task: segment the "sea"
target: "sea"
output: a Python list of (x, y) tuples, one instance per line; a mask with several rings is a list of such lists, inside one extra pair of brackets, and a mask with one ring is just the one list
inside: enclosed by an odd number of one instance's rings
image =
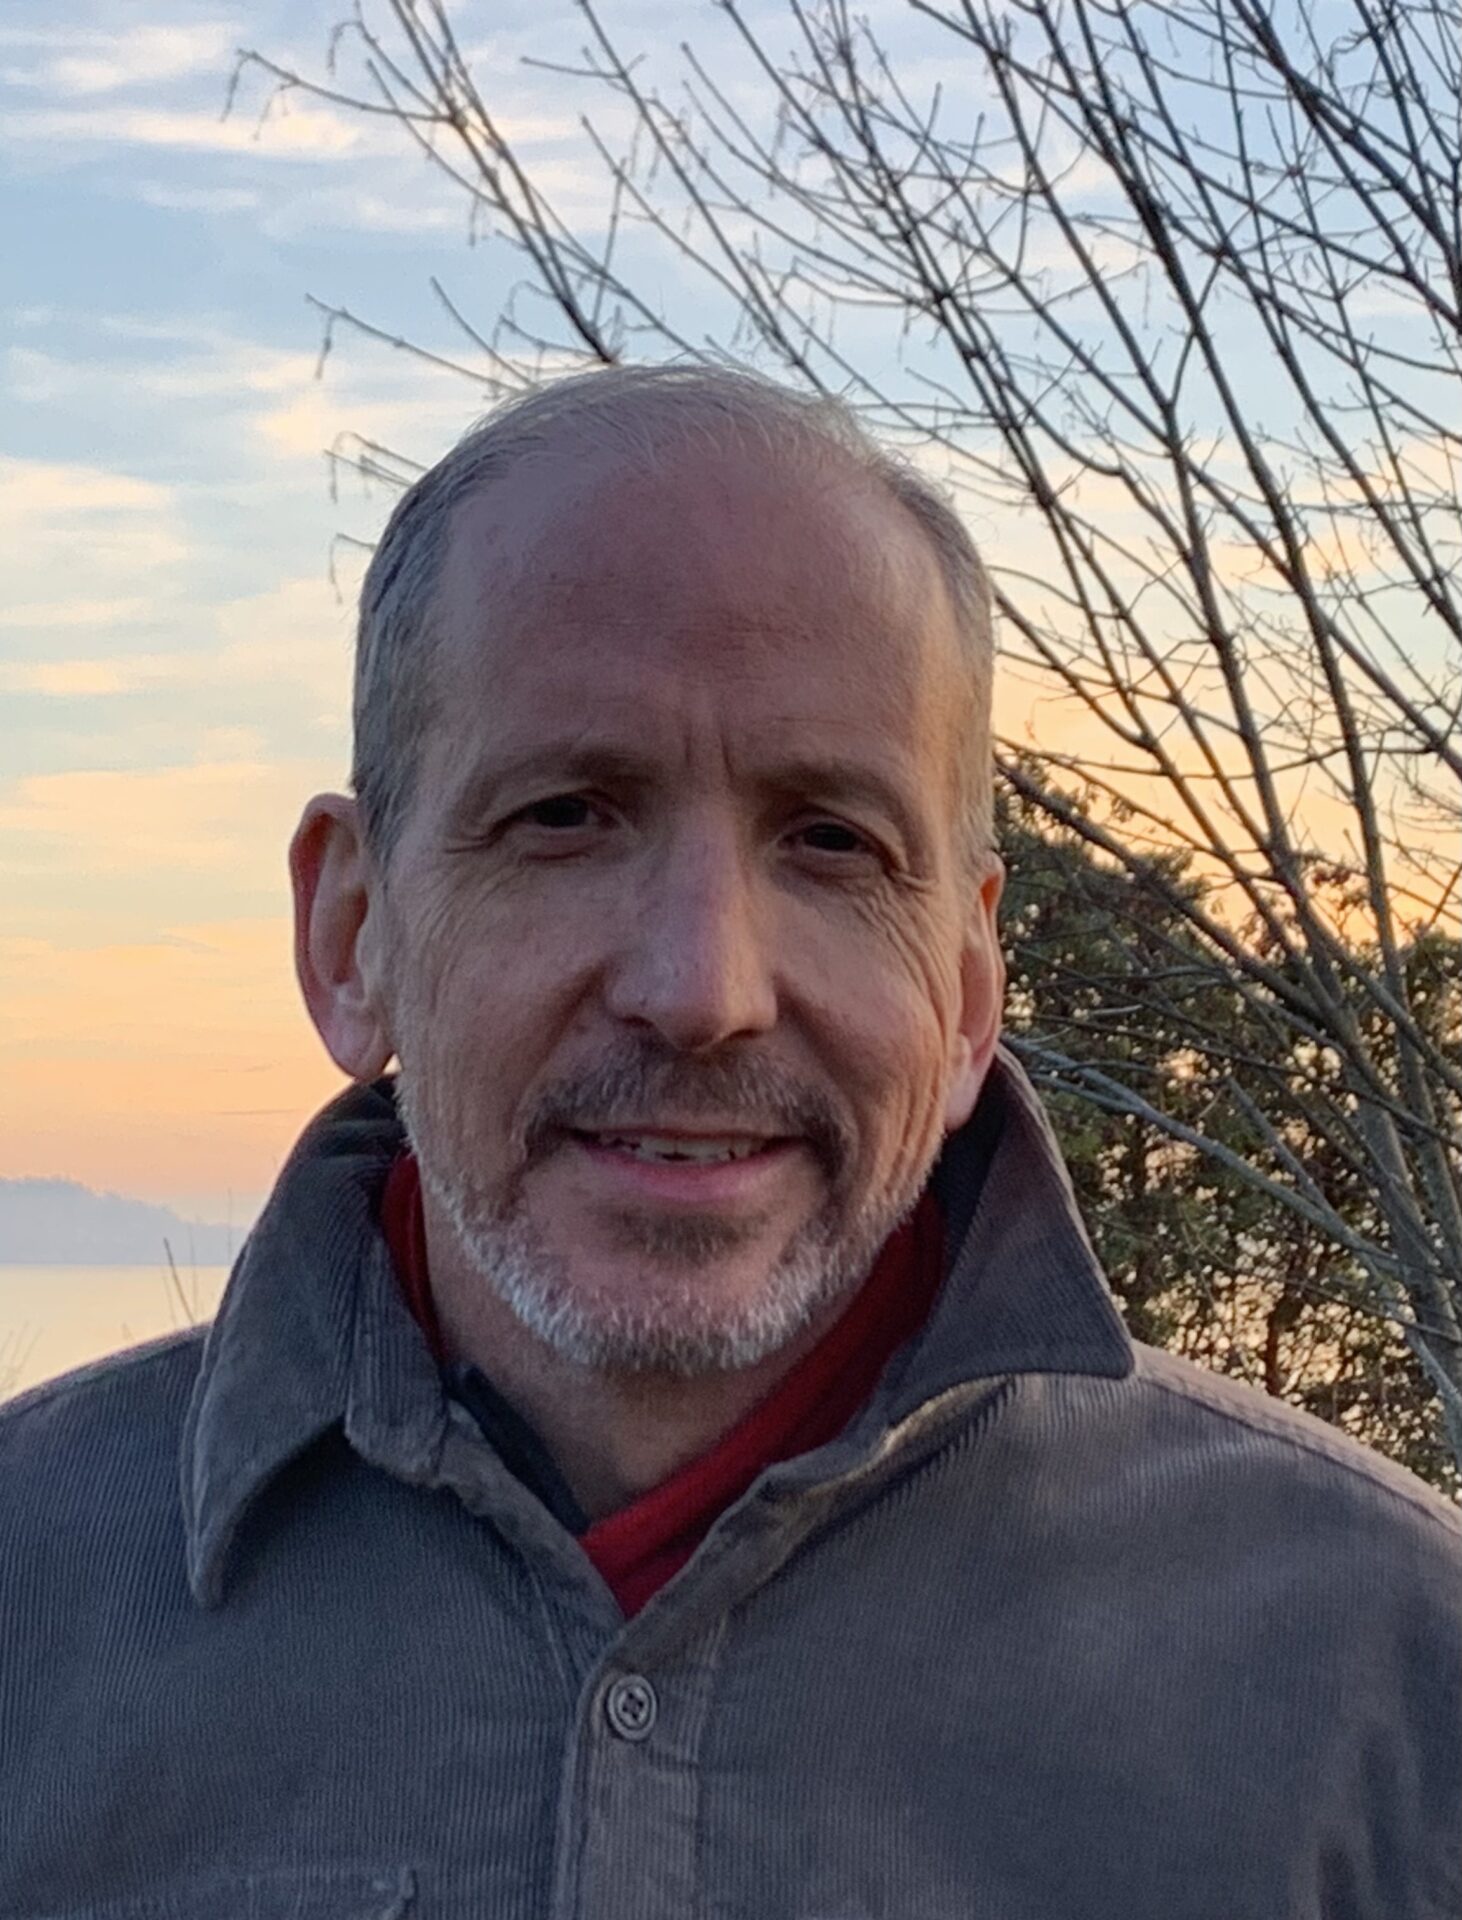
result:
[(175, 1274), (164, 1264), (144, 1266), (29, 1266), (0, 1264), (0, 1399), (8, 1398), (56, 1375), (121, 1350), (213, 1318), (228, 1275), (227, 1267), (182, 1267)]

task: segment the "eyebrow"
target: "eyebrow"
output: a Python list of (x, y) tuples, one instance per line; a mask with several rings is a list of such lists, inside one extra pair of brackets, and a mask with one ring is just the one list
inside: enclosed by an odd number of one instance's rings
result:
[[(581, 784), (600, 784), (645, 791), (660, 783), (662, 776), (655, 763), (633, 749), (569, 738), (559, 742), (547, 742), (512, 761), (481, 766), (468, 776), (450, 807), (449, 820), (460, 830), (492, 814), (504, 793), (539, 776)], [(777, 763), (762, 774), (757, 785), (771, 795), (824, 796), (830, 803), (857, 803), (891, 819), (911, 851), (924, 847), (927, 835), (914, 807), (894, 782), (873, 769), (818, 755), (799, 755)]]
[(466, 776), (449, 809), (453, 824), (464, 825), (479, 821), (494, 811), (503, 793), (540, 777), (579, 782), (600, 782), (644, 786), (650, 779), (649, 762), (630, 752), (607, 746), (596, 746), (575, 738), (559, 742), (549, 741), (509, 761), (481, 763)]
[(891, 820), (911, 853), (924, 848), (928, 833), (912, 803), (895, 783), (874, 770), (824, 758), (804, 757), (779, 764), (775, 774), (762, 783), (772, 792), (828, 796), (832, 801), (856, 803)]

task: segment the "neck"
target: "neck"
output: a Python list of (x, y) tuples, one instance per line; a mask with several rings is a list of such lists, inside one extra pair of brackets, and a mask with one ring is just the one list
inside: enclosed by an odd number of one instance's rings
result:
[(621, 1509), (712, 1448), (785, 1377), (848, 1307), (849, 1293), (838, 1296), (783, 1348), (748, 1368), (688, 1378), (664, 1372), (603, 1372), (567, 1361), (521, 1323), (478, 1274), (468, 1268), (446, 1223), (434, 1219), (428, 1202), (425, 1227), (434, 1302), (450, 1359), (474, 1364), (538, 1434), (586, 1516), (593, 1521)]

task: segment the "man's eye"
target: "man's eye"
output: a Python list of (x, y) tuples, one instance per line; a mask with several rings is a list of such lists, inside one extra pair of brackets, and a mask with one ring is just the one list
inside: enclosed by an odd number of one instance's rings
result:
[(586, 825), (592, 810), (591, 803), (581, 795), (566, 794), (547, 798), (523, 808), (517, 818), (528, 824), (558, 830), (571, 830)]
[(834, 854), (852, 854), (872, 851), (871, 843), (860, 833), (836, 821), (818, 821), (801, 830), (805, 837), (818, 836), (816, 851)]

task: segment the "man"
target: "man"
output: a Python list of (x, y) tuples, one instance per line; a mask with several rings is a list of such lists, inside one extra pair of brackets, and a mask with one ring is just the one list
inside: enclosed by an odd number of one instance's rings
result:
[(5, 1658), (0, 1680), (0, 1916), (689, 1920), (1437, 1920), (1462, 1913), (1462, 1526), (1420, 1483), (1312, 1420), (1130, 1341), (1103, 1285), (1038, 1102), (999, 1040), (1001, 867), (990, 843), (989, 606), (980, 565), (951, 510), (842, 414), (739, 373), (685, 370), (603, 372), (539, 391), (490, 418), (400, 503), (365, 581), (357, 674), (355, 795), (312, 800), (292, 846), (299, 976), (313, 1021), (353, 1087), (307, 1131), (239, 1261), (216, 1324), (40, 1388), (0, 1418)]

